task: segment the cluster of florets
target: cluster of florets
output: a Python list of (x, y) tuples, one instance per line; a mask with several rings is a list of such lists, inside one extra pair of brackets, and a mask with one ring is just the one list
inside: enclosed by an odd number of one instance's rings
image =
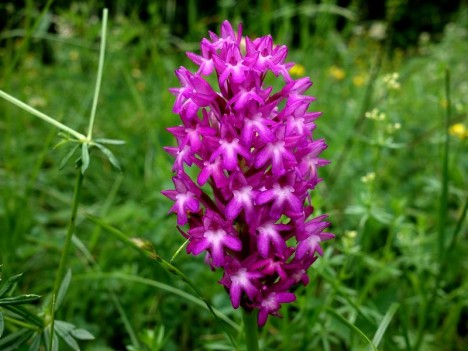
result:
[[(314, 121), (321, 113), (306, 111), (314, 98), (303, 94), (312, 84), (309, 78), (292, 79), (288, 73), (293, 63), (285, 63), (288, 47), (274, 44), (270, 35), (252, 40), (242, 36), (241, 25), (236, 33), (228, 21), (222, 24), (220, 37), (210, 31), (210, 38), (201, 41), (201, 55), (187, 53), (188, 57), (200, 68), (194, 73), (182, 67), (175, 71), (182, 87), (169, 89), (176, 97), (173, 111), (181, 116), (182, 125), (167, 129), (177, 138), (178, 147), (167, 147), (166, 151), (174, 157), (174, 190), (167, 190), (162, 193), (175, 202), (171, 211), (176, 213), (179, 230), (188, 239), (187, 252), (196, 255), (206, 251), (206, 260), (211, 267), (224, 269), (224, 274), (220, 282), (228, 291), (234, 308), (241, 306), (247, 310), (258, 309), (258, 325), (264, 325), (269, 315), (277, 315), (281, 304), (295, 301), (295, 296), (291, 291), (297, 284), (308, 284), (307, 268), (323, 253), (319, 243), (334, 236), (323, 231), (329, 226), (325, 215), (312, 218), (313, 209), (309, 192), (321, 181), (316, 172), (318, 167), (329, 163), (318, 155), (327, 147), (323, 139), (313, 140)], [(263, 84), (268, 71), (284, 80), (284, 86), (276, 92)], [(214, 89), (204, 77), (216, 74), (217, 85)], [(181, 228), (188, 224), (188, 229)]]

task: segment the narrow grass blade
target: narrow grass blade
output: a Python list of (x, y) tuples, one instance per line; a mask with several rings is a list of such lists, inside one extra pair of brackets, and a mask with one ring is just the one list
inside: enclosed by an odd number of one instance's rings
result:
[(30, 303), (38, 300), (40, 297), (39, 295), (31, 294), (26, 294), (24, 295), (20, 295), (20, 296), (4, 298), (0, 299), (0, 306), (11, 305), (18, 305)]
[(21, 329), (17, 331), (12, 333), (5, 337), (0, 340), (0, 350), (4, 351), (17, 350), (21, 344), (22, 344), (30, 337), (31, 331), (27, 329)]
[(449, 252), (452, 250), (456, 243), (458, 239), (459, 233), (461, 233), (462, 226), (465, 221), (468, 210), (468, 195), (465, 200), (465, 203), (462, 212), (452, 236), (452, 240), (448, 250)]
[(31, 344), (28, 351), (38, 351), (40, 350), (41, 342), (41, 334), (39, 333), (35, 333), (35, 334), (32, 338)]
[[(119, 314), (125, 328), (130, 338), (132, 345), (137, 348), (140, 348), (138, 339), (135, 332), (133, 327), (131, 324), (126, 311), (122, 306), (113, 288), (108, 285), (106, 288), (109, 294), (110, 298), (114, 304)], [(102, 272), (101, 269), (95, 260), (91, 253), (81, 240), (74, 235), (72, 239), (74, 244), (83, 254), (89, 262), (98, 272)], [(87, 335), (83, 334), (83, 337), (89, 337), (89, 335), (94, 338), (91, 334)], [(96, 227), (100, 229), (102, 227)], [(87, 332), (85, 329), (83, 332)]]
[(55, 311), (57, 311), (63, 300), (65, 296), (72, 278), (72, 273), (70, 269), (69, 269), (63, 279), (58, 292), (57, 295), (55, 307)]
[(0, 338), (2, 337), (4, 330), (4, 320), (3, 315), (0, 311)]
[(157, 263), (170, 274), (174, 275), (188, 285), (204, 303), (226, 333), (230, 341), (234, 346), (236, 345), (230, 333), (227, 332), (223, 323), (221, 323), (211, 304), (204, 298), (201, 292), (194, 283), (189, 280), (180, 270), (160, 257), (149, 243), (145, 244), (142, 244), (129, 238), (126, 234), (108, 224), (96, 217), (88, 215), (88, 219), (95, 223), (100, 225), (116, 238), (128, 246), (138, 251)]
[(387, 328), (391, 321), (399, 306), (399, 304), (397, 303), (393, 303), (389, 308), (383, 318), (372, 340), (376, 347), (379, 345)]
[(188, 244), (189, 240), (187, 239), (176, 251), (172, 257), (171, 256), (170, 262), (172, 263), (175, 259), (186, 246)]
[(42, 319), (32, 312), (21, 305), (6, 305), (2, 307), (22, 318), (27, 322), (35, 326), (39, 329), (43, 328), (44, 323), (43, 319)]
[(448, 205), (448, 185), (449, 181), (448, 168), (448, 163), (450, 148), (450, 142), (449, 131), (451, 115), (451, 105), (450, 82), (450, 72), (447, 68), (445, 72), (445, 83), (446, 105), (443, 152), (442, 159), (442, 187), (440, 199), (439, 212), (438, 241), (438, 249), (437, 253), (441, 263), (443, 262), (446, 252), (444, 242), (446, 230), (446, 226)]
[(378, 351), (377, 347), (374, 344), (360, 329), (353, 324), (351, 323), (335, 311), (329, 307), (325, 307), (326, 311), (338, 320), (340, 321), (351, 330), (353, 331), (367, 341), (373, 351)]
[(9, 278), (6, 282), (0, 289), (0, 297), (10, 294), (13, 290), (17, 281), (21, 278), (22, 274), (23, 273), (16, 275)]
[[(129, 282), (142, 284), (154, 287), (158, 289), (166, 291), (170, 293), (181, 297), (186, 300), (206, 309), (208, 308), (205, 303), (201, 299), (186, 292), (155, 280), (150, 279), (132, 275), (121, 273), (107, 273), (97, 272), (95, 273), (87, 273), (84, 275), (76, 276), (75, 278), (76, 280), (105, 279), (117, 279), (127, 281)], [(229, 325), (238, 332), (240, 332), (240, 326), (227, 316), (217, 309), (213, 308), (214, 311), (218, 317)]]

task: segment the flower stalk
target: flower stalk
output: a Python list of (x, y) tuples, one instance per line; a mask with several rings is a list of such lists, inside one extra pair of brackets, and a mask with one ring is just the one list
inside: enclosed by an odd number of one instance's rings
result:
[(104, 9), (103, 12), (101, 32), (100, 53), (99, 58), (98, 69), (94, 94), (92, 108), (91, 113), (88, 130), (87, 139), (90, 142), (92, 139), (93, 128), (94, 124), (96, 111), (97, 107), (98, 98), (102, 81), (102, 77), (104, 61), (105, 53), (106, 37), (106, 33), (108, 14), (108, 9)]
[(86, 141), (86, 136), (78, 132), (62, 123), (30, 106), (7, 93), (1, 90), (0, 91), (0, 97), (1, 97), (35, 116), (65, 132), (69, 134), (74, 137), (81, 142)]
[(255, 310), (251, 311), (247, 311), (242, 308), (242, 313), (244, 325), (244, 332), (246, 343), (246, 347), (247, 351), (259, 351), (258, 342), (258, 331), (257, 318), (257, 314)]
[(58, 269), (57, 272), (52, 295), (52, 300), (50, 314), (51, 321), (50, 338), (49, 346), (52, 350), (54, 332), (55, 310), (55, 303), (62, 280), (64, 276), (69, 254), (73, 235), (76, 228), (76, 219), (81, 198), (84, 174), (78, 169), (75, 185), (72, 203), (71, 215), (69, 221), (64, 245), (62, 251)]

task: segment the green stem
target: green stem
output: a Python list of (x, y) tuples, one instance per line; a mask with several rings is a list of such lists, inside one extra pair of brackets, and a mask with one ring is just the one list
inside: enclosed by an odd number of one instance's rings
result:
[(17, 106), (41, 119), (50, 124), (60, 129), (73, 136), (79, 140), (82, 141), (86, 140), (86, 137), (82, 134), (74, 130), (41, 112), (37, 110), (23, 102), (15, 98), (4, 91), (0, 90), (0, 97), (1, 97)]
[(412, 350), (419, 351), (423, 341), (424, 333), (427, 332), (427, 327), (429, 319), (429, 313), (437, 298), (437, 293), (439, 290), (446, 267), (445, 266), (447, 257), (446, 253), (448, 252), (445, 244), (446, 224), (448, 204), (447, 202), (448, 196), (448, 192), (449, 174), (448, 170), (449, 152), (449, 129), (451, 117), (451, 106), (450, 73), (449, 69), (446, 69), (445, 74), (445, 90), (447, 107), (446, 105), (444, 134), (445, 138), (443, 146), (442, 163), (442, 168), (441, 191), (439, 209), (438, 238), (438, 244), (435, 252), (439, 260), (439, 270), (438, 272), (435, 287), (428, 293), (430, 294), (425, 302), (422, 306), (424, 315), (420, 324), (415, 344)]
[(55, 300), (59, 290), (65, 271), (72, 241), (72, 238), (76, 228), (76, 219), (79, 205), (81, 197), (81, 192), (84, 176), (80, 170), (78, 170), (77, 175), (74, 192), (73, 198), (72, 209), (71, 215), (66, 234), (64, 246), (62, 250), (61, 256), (53, 290), (51, 308), (51, 319), (50, 348), (52, 349), (53, 340), (54, 332), (55, 310)]
[(442, 173), (442, 188), (439, 208), (438, 243), (438, 257), (442, 263), (446, 252), (445, 244), (444, 240), (446, 232), (446, 224), (448, 204), (447, 205), (448, 193), (449, 174), (448, 169), (450, 146), (449, 130), (451, 117), (451, 102), (450, 79), (450, 71), (446, 68), (445, 75), (445, 89), (446, 101), (445, 126), (444, 130), (445, 138), (443, 146)]
[(242, 309), (243, 320), (244, 324), (244, 330), (246, 342), (246, 351), (259, 351), (258, 342), (258, 333), (257, 318), (257, 314), (255, 310), (250, 312), (248, 312)]
[(88, 141), (92, 141), (92, 135), (95, 117), (98, 99), (101, 84), (102, 80), (102, 76), (104, 60), (105, 49), (106, 39), (106, 31), (108, 14), (108, 10), (104, 8), (103, 13), (101, 33), (100, 51), (98, 69), (95, 89), (92, 108), (91, 113), (87, 137)]

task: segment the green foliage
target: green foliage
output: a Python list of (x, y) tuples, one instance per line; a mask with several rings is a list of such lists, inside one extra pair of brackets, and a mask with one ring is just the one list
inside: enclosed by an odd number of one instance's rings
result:
[[(58, 140), (55, 129), (4, 100), (0, 100), (0, 259), (8, 278), (0, 287), (0, 350), (41, 350), (51, 348), (63, 350), (233, 350), (226, 331), (242, 346), (240, 311), (233, 311), (225, 291), (216, 283), (220, 274), (208, 271), (201, 258), (188, 257), (183, 250), (184, 238), (175, 230), (175, 218), (166, 214), (171, 205), (159, 192), (171, 186), (171, 161), (161, 147), (175, 143), (165, 129), (179, 122), (172, 112), (173, 97), (167, 89), (178, 84), (173, 72), (179, 65), (191, 65), (182, 51), (198, 49), (197, 41), (225, 17), (244, 21), (244, 33), (263, 34), (273, 29), (276, 42), (294, 43), (289, 59), (301, 64), (315, 84), (310, 93), (318, 98), (312, 108), (323, 112), (315, 137), (325, 136), (329, 147), (325, 155), (333, 164), (319, 171), (324, 179), (314, 194), (317, 213), (330, 213), (336, 239), (326, 243), (324, 256), (312, 266), (310, 286), (297, 289), (298, 301), (282, 309), (283, 319), (271, 319), (260, 332), (261, 350), (372, 350), (371, 341), (378, 350), (467, 350), (468, 293), (466, 225), (468, 169), (466, 134), (449, 133), (455, 123), (467, 127), (468, 96), (466, 50), (466, 13), (460, 12), (458, 20), (447, 25), (439, 42), (419, 32), (419, 44), (405, 51), (388, 49), (390, 39), (366, 22), (360, 22), (356, 8), (342, 9), (333, 2), (304, 1), (294, 7), (288, 1), (261, 1), (264, 11), (249, 10), (249, 1), (218, 1), (214, 17), (202, 17), (195, 2), (190, 2), (190, 31), (181, 39), (176, 18), (181, 9), (174, 1), (152, 2), (144, 22), (136, 11), (124, 11), (127, 2), (117, 0), (109, 15), (106, 58), (93, 139), (86, 142), (62, 129)], [(0, 37), (0, 89), (75, 130), (86, 130), (96, 97), (92, 89), (99, 64), (100, 21), (96, 9), (99, 2), (77, 2), (57, 12), (47, 12), (30, 0), (10, 17)], [(77, 166), (86, 171), (66, 266), (71, 270), (59, 280), (56, 298), (51, 296), (70, 217)], [(344, 18), (346, 25), (341, 34), (334, 28)], [(451, 72), (451, 83), (444, 83), (446, 68)], [(16, 272), (24, 272), (19, 288)], [(55, 32), (47, 32), (47, 24), (55, 27)], [(184, 281), (196, 286), (196, 294)]]

